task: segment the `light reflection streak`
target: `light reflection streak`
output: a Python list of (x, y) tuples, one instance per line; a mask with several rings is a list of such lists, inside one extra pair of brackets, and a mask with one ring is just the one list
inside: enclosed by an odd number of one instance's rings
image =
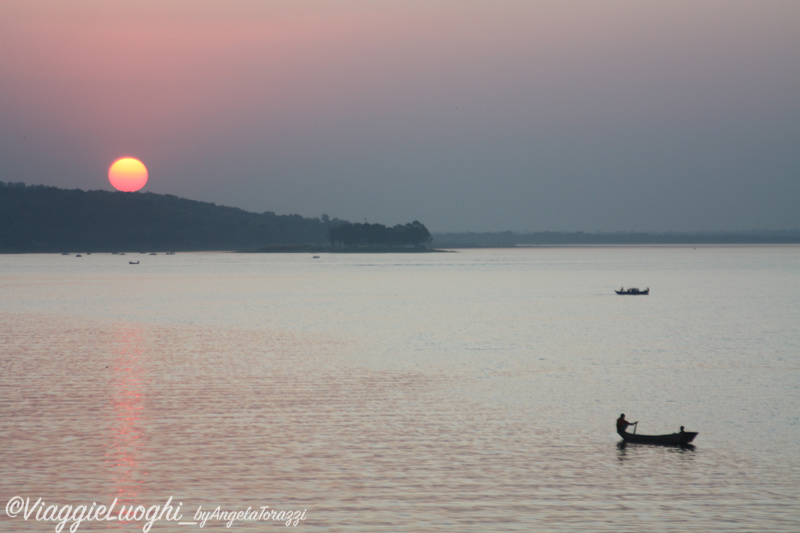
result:
[[(137, 506), (140, 502), (140, 497), (146, 485), (147, 469), (143, 456), (146, 441), (147, 401), (146, 389), (148, 380), (147, 370), (145, 364), (146, 352), (141, 330), (137, 325), (125, 324), (114, 330), (112, 374), (110, 394), (110, 402), (113, 414), (109, 447), (106, 452), (106, 463), (111, 473), (112, 485), (111, 501), (117, 497), (119, 506)], [(119, 527), (124, 527), (125, 522), (119, 522)]]

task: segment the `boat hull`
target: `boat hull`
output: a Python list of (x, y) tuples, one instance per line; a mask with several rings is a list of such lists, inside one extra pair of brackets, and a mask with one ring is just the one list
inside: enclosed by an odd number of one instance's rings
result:
[(649, 293), (649, 287), (648, 289), (641, 291), (637, 289), (629, 290), (615, 290), (615, 293), (619, 295), (648, 295)]
[(697, 432), (684, 432), (661, 435), (653, 435), (635, 434), (624, 432), (619, 433), (625, 442), (645, 444), (670, 445), (687, 445), (691, 443), (698, 434)]

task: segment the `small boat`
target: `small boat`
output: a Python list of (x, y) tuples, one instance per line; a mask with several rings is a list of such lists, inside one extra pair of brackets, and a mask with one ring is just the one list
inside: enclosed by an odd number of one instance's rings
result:
[(623, 431), (618, 432), (626, 443), (654, 444), (661, 445), (686, 446), (690, 444), (698, 434), (698, 432), (685, 432), (682, 427), (680, 432), (676, 433), (661, 435), (649, 435), (630, 433)]
[(641, 289), (635, 288), (624, 289), (622, 286), (620, 290), (615, 290), (616, 294), (621, 295), (649, 295), (649, 287), (642, 291)]
[(129, 261), (129, 264), (134, 265), (140, 264), (139, 263), (138, 259), (137, 261), (133, 262), (135, 261)]

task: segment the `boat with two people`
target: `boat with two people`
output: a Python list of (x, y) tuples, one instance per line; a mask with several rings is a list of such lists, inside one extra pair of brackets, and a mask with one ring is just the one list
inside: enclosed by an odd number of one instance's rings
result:
[[(649, 444), (675, 446), (688, 446), (695, 438), (699, 432), (688, 432), (684, 430), (684, 426), (681, 426), (679, 432), (670, 434), (655, 435), (637, 434), (638, 421), (631, 423), (626, 420), (623, 413), (617, 421), (617, 432), (623, 439), (624, 443)], [(634, 426), (634, 433), (627, 432), (628, 426)]]
[(637, 288), (632, 288), (624, 289), (624, 287), (621, 287), (620, 290), (615, 290), (616, 294), (621, 295), (649, 295), (649, 287), (644, 290), (641, 290)]

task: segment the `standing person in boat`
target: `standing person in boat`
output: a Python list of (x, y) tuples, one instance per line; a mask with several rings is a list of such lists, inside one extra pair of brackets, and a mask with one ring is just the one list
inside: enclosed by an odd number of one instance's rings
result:
[(625, 415), (624, 413), (619, 416), (616, 422), (617, 431), (620, 435), (625, 432), (628, 426), (633, 425), (639, 422), (630, 423), (625, 419)]

